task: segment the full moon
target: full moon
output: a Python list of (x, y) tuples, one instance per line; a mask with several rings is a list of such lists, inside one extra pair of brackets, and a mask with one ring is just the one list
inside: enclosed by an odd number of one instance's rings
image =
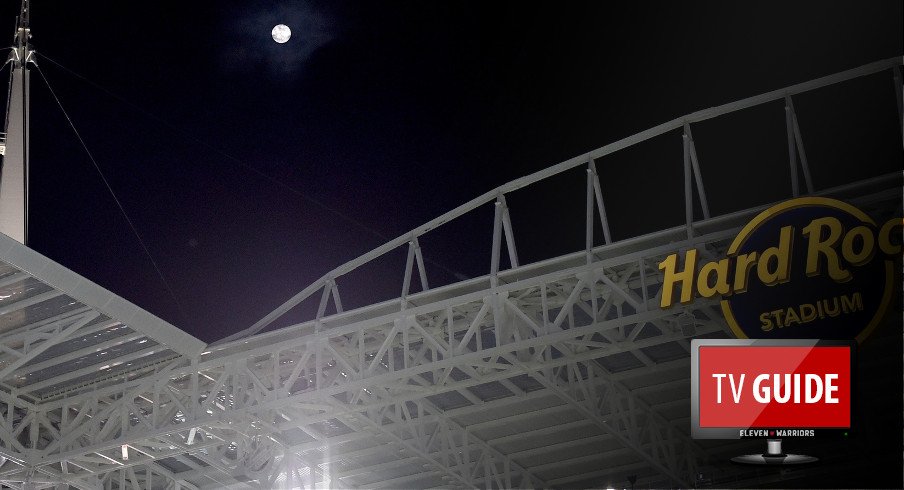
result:
[(279, 24), (274, 27), (271, 32), (272, 37), (274, 41), (281, 44), (286, 42), (290, 39), (291, 35), (291, 31), (289, 27), (283, 24)]

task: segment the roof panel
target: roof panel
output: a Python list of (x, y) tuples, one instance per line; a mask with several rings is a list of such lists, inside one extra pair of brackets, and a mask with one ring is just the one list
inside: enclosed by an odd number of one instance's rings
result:
[(60, 294), (61, 295), (44, 300), (25, 309), (23, 317), (23, 325), (37, 323), (84, 308), (84, 305), (74, 300), (69, 296)]
[[(25, 375), (25, 382), (18, 385), (27, 387), (58, 376), (96, 366), (100, 372), (104, 366), (127, 364), (133, 360), (141, 359), (144, 355), (131, 356), (141, 351), (160, 345), (152, 340), (145, 337), (139, 337), (138, 339), (112, 346), (108, 348), (93, 347), (91, 352), (64, 362), (53, 364), (44, 369), (31, 372)], [(149, 351), (145, 355), (152, 355), (155, 351)], [(170, 351), (168, 349), (156, 349)]]
[(24, 396), (34, 400), (103, 383), (114, 383), (126, 378), (130, 379), (148, 372), (148, 366), (184, 355), (200, 353), (205, 344), (129, 302), (4, 235), (0, 234), (0, 357), (0, 382), (8, 387), (21, 389)]
[(46, 381), (25, 386), (40, 398), (48, 398), (84, 388), (96, 386), (101, 383), (113, 383), (120, 382), (127, 378), (138, 377), (142, 371), (147, 370), (161, 363), (178, 358), (178, 354), (171, 350), (167, 349), (148, 352), (139, 358), (118, 358), (101, 366), (89, 366), (73, 373), (57, 382)]
[[(205, 348), (204, 343), (170, 324), (154, 316), (130, 302), (34, 251), (5, 235), (0, 234), (0, 259), (7, 267), (20, 270), (28, 275), (21, 280), (0, 287), (0, 315), (19, 308), (15, 307), (14, 302), (26, 307), (28, 301), (36, 301), (43, 294), (63, 294), (103, 315), (120, 321), (182, 354), (198, 354)], [(12, 322), (11, 326), (20, 327), (21, 323)], [(13, 299), (10, 303), (8, 311), (5, 301)]]
[(37, 356), (24, 366), (28, 370), (45, 362), (78, 351), (88, 350), (111, 344), (126, 342), (143, 336), (130, 328), (117, 322), (109, 323), (109, 319), (105, 317), (98, 317), (83, 329), (84, 333), (71, 337), (65, 342), (56, 344)]

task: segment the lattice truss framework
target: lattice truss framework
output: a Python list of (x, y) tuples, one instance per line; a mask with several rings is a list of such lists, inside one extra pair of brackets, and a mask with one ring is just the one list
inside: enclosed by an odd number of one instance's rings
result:
[[(657, 309), (658, 280), (650, 259), (624, 255), (615, 259), (504, 286), (487, 295), (481, 292), (426, 307), (408, 308), (395, 314), (298, 338), (294, 343), (265, 344), (253, 350), (227, 350), (212, 360), (201, 355), (195, 367), (178, 359), (152, 377), (38, 405), (7, 405), (2, 442), (23, 455), (35, 450), (38, 472), (72, 483), (89, 476), (115, 472), (130, 482), (137, 481), (133, 467), (147, 467), (164, 476), (167, 472), (151, 462), (188, 452), (219, 469), (255, 469), (249, 476), (271, 478), (290, 462), (305, 461), (304, 450), (315, 445), (333, 445), (326, 429), (337, 426), (370, 432), (434, 466), (430, 470), (459, 486), (544, 486), (548, 485), (454, 421), (455, 408), (448, 412), (431, 401), (431, 397), (452, 391), (468, 402), (464, 410), (488, 410), (492, 404), (506, 405), (549, 390), (647, 463), (679, 482), (694, 470), (694, 444), (620, 381), (632, 373), (658, 367), (641, 349), (674, 343), (686, 351), (689, 346), (675, 313)], [(698, 334), (722, 330), (711, 303), (702, 301), (679, 315), (694, 315)], [(630, 352), (637, 364), (616, 376), (606, 367), (605, 357)], [(493, 383), (508, 392), (496, 402), (477, 398), (467, 388)], [(317, 441), (294, 446), (280, 440), (281, 433), (297, 428)], [(313, 480), (328, 478), (319, 461), (309, 461)], [(122, 461), (122, 445), (128, 446), (129, 460)], [(18, 419), (16, 408), (28, 414)]]
[[(631, 473), (639, 474), (638, 484), (689, 487), (706, 458), (703, 450), (688, 435), (688, 378), (690, 337), (728, 335), (715, 297), (664, 310), (658, 307), (662, 276), (656, 265), (667, 254), (696, 247), (704, 257), (720, 258), (740, 227), (763, 208), (710, 217), (689, 123), (779, 98), (786, 100), (793, 193), (842, 195), (861, 207), (900, 206), (900, 174), (814, 193), (788, 89), (675, 121), (608, 147), (499, 189), (331, 273), (252, 328), (254, 334), (301, 301), (320, 294), (316, 318), (309, 322), (216, 345), (197, 355), (166, 351), (151, 343), (131, 368), (83, 383), (84, 375), (98, 370), (89, 367), (0, 392), (0, 482), (12, 488), (223, 488), (368, 487), (543, 488)], [(594, 161), (600, 156), (675, 128), (683, 128), (687, 225), (634, 239), (612, 243)], [(534, 264), (519, 265), (505, 193), (580, 164), (587, 168), (587, 245), (584, 251)], [(486, 202), (496, 202), (489, 276), (433, 290), (428, 287), (418, 236)], [(67, 359), (41, 360), (41, 353), (73, 336), (122, 328), (123, 324), (86, 306), (1, 335), (3, 358), (0, 379), (21, 376)], [(397, 300), (344, 312), (336, 281), (347, 272), (399, 246), (408, 248), (403, 289)], [(801, 91), (894, 67), (900, 113), (900, 59), (854, 73), (840, 74), (796, 88)], [(35, 305), (63, 294), (51, 289), (28, 299)], [(597, 220), (603, 231), (603, 246), (595, 246), (594, 230)], [(523, 448), (513, 443), (531, 439), (550, 441)], [(704, 214), (695, 220), (693, 198)], [(84, 349), (65, 354), (73, 359), (85, 354)], [(557, 452), (565, 459), (541, 463)], [(798, 168), (807, 188), (798, 190)], [(124, 341), (118, 336), (100, 348)], [(7, 313), (28, 306), (17, 302)], [(505, 256), (512, 268), (500, 270)], [(411, 292), (417, 279), (422, 291)]]

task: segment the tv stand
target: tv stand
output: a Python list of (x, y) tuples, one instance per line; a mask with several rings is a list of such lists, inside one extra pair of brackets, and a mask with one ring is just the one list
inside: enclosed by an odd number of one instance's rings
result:
[(764, 465), (783, 465), (812, 463), (818, 461), (818, 458), (806, 455), (786, 454), (782, 452), (781, 443), (781, 439), (767, 439), (767, 451), (762, 454), (752, 454), (735, 457), (731, 459), (734, 463)]

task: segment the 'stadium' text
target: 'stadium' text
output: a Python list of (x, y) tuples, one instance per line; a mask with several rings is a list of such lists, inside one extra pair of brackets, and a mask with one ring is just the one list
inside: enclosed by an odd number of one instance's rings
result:
[(836, 296), (831, 298), (821, 299), (811, 303), (804, 303), (799, 305), (762, 312), (759, 316), (762, 331), (771, 331), (774, 327), (782, 328), (832, 317), (836, 317), (842, 314), (849, 314), (864, 310), (862, 294), (858, 291), (852, 294)]

